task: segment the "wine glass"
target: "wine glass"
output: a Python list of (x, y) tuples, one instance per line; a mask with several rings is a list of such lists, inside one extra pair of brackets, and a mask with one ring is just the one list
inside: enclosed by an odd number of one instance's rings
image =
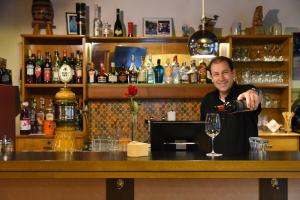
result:
[(220, 133), (221, 129), (221, 125), (220, 118), (218, 113), (207, 113), (205, 122), (205, 131), (208, 136), (211, 137), (212, 141), (212, 150), (211, 152), (206, 154), (207, 156), (211, 156), (213, 157), (218, 156), (222, 156), (222, 154), (216, 153), (214, 151), (214, 138)]

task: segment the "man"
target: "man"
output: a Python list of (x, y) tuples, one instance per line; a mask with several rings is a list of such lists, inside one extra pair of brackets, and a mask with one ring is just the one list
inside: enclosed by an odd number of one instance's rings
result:
[(206, 95), (201, 104), (201, 120), (204, 121), (207, 113), (217, 112), (214, 108), (214, 106), (221, 105), (225, 102), (238, 99), (239, 100), (245, 100), (249, 111), (245, 112), (231, 113), (224, 111), (219, 113), (221, 121), (221, 132), (214, 140), (214, 148), (217, 153), (222, 153), (225, 155), (243, 154), (248, 153), (250, 147), (249, 142), (249, 137), (253, 137), (258, 135), (258, 127), (257, 129), (258, 116), (261, 110), (260, 99), (256, 89), (251, 85), (239, 85), (234, 81), (235, 77), (235, 69), (232, 60), (224, 56), (220, 56), (211, 60), (211, 61), (208, 67), (212, 78), (212, 82), (216, 88), (216, 90)]

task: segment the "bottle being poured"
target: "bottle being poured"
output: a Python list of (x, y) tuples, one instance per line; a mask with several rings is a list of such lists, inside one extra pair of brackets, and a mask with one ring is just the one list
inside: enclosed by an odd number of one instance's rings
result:
[(247, 107), (246, 102), (245, 100), (235, 100), (231, 101), (224, 102), (224, 104), (220, 105), (214, 106), (214, 109), (217, 111), (224, 111), (232, 113), (241, 112), (249, 111), (251, 110)]

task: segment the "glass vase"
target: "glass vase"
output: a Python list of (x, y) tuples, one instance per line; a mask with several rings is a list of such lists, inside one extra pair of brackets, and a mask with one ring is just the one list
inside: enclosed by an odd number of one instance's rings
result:
[(131, 112), (131, 139), (132, 141), (136, 141), (137, 129), (137, 117), (138, 113), (136, 112)]

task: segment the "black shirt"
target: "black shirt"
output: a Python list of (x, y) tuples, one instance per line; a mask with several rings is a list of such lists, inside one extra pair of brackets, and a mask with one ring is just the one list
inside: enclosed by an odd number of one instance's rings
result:
[[(248, 153), (250, 147), (249, 142), (249, 137), (258, 137), (258, 129), (257, 125), (258, 121), (258, 116), (261, 111), (261, 106), (259, 105), (258, 109), (254, 111), (243, 112), (235, 113), (229, 113), (225, 111), (219, 112), (221, 120), (221, 131), (219, 135), (214, 139), (214, 146), (215, 152), (219, 153), (223, 153), (225, 155), (235, 155)], [(219, 98), (219, 91), (215, 90), (205, 96), (201, 104), (201, 120), (204, 121), (207, 113), (217, 112), (213, 107), (217, 105), (222, 105), (223, 103)], [(251, 85), (239, 85), (234, 83), (229, 93), (225, 99), (225, 101), (236, 100), (239, 95), (244, 92), (255, 87)]]

